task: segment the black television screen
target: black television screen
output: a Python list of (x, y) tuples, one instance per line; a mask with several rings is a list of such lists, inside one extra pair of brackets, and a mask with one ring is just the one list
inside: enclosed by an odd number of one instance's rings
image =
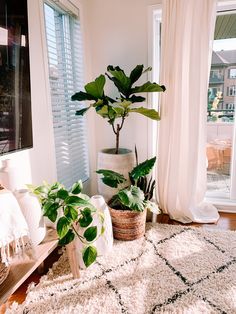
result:
[(0, 155), (11, 152), (31, 147), (33, 146), (32, 133), (31, 103), (30, 84), (29, 49), (28, 34), (27, 0), (0, 0)]

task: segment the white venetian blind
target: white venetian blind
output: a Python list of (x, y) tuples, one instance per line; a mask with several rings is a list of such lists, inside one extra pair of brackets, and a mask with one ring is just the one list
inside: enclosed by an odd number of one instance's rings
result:
[(49, 69), (49, 75), (51, 94), (51, 98), (56, 156), (58, 182), (59, 181), (69, 188), (75, 182), (80, 179), (84, 181), (88, 179), (88, 162), (87, 143), (85, 119), (79, 116), (75, 116), (75, 111), (79, 104), (71, 101), (71, 95), (83, 88), (83, 69), (82, 46), (80, 23), (78, 19), (69, 15), (69, 14), (49, 5), (45, 3), (44, 7)]

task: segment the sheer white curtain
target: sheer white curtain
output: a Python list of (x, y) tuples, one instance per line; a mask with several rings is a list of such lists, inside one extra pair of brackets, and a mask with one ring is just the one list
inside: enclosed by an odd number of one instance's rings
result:
[(161, 95), (161, 117), (159, 134), (157, 178), (158, 182), (158, 196), (161, 209), (169, 214), (171, 218), (185, 223), (193, 221), (198, 222), (216, 222), (219, 216), (215, 206), (203, 202), (206, 189), (206, 119), (208, 84), (214, 30), (216, 14), (216, 0), (163, 0), (161, 67), (161, 81), (166, 87), (166, 92)]

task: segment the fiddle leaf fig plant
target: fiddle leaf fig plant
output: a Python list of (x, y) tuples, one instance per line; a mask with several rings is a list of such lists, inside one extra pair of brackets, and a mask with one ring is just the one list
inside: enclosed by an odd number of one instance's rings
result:
[[(144, 70), (144, 65), (137, 65), (128, 76), (119, 66), (108, 65), (107, 69), (107, 73), (100, 75), (93, 81), (84, 86), (85, 91), (80, 91), (76, 93), (71, 97), (72, 101), (80, 101), (78, 102), (89, 101), (93, 102), (86, 108), (83, 107), (76, 111), (76, 115), (83, 116), (89, 109), (93, 107), (97, 113), (103, 118), (106, 119), (111, 126), (116, 138), (116, 146), (115, 153), (119, 154), (119, 146), (120, 132), (124, 125), (124, 123), (130, 113), (138, 113), (153, 120), (159, 120), (160, 118), (158, 111), (133, 104), (145, 102), (146, 98), (137, 94), (141, 93), (160, 92), (165, 92), (165, 85), (158, 85), (157, 83), (148, 81), (140, 85), (136, 85), (136, 82), (140, 79), (143, 74), (152, 70), (151, 66)], [(106, 77), (114, 84), (117, 90), (117, 94), (116, 98), (106, 95), (104, 90), (106, 83)]]
[[(129, 174), (131, 184), (125, 179), (123, 175), (110, 170), (104, 169), (100, 169), (96, 171), (98, 174), (102, 175), (101, 179), (103, 183), (113, 188), (118, 188), (118, 192), (115, 193), (108, 203), (113, 209), (118, 209), (136, 211), (142, 212), (147, 206), (153, 213), (159, 214), (160, 210), (156, 203), (152, 202), (153, 192), (155, 185), (155, 179), (153, 182), (152, 178), (148, 179), (147, 177), (153, 169), (156, 160), (156, 156), (143, 162), (137, 165)], [(127, 187), (123, 188), (123, 183), (127, 183)], [(119, 180), (116, 179), (119, 178)]]
[(100, 221), (102, 225), (102, 231), (104, 228), (103, 224), (104, 218), (101, 213), (96, 213), (96, 209), (90, 202), (90, 198), (86, 195), (81, 193), (83, 186), (81, 181), (79, 181), (74, 184), (70, 190), (67, 190), (61, 183), (57, 182), (51, 185), (45, 182), (43, 185), (36, 187), (28, 184), (28, 187), (31, 192), (37, 196), (41, 204), (44, 216), (49, 218), (52, 222), (56, 222), (56, 228), (59, 239), (59, 245), (66, 245), (73, 241), (75, 237), (78, 237), (79, 239), (85, 246), (82, 253), (83, 260), (86, 267), (90, 266), (97, 258), (97, 252), (96, 247), (92, 245), (100, 235), (97, 227), (94, 223), (94, 215), (99, 215)]

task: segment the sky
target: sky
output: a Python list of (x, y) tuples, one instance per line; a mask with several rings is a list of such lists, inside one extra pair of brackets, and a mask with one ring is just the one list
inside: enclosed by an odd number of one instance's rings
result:
[(236, 50), (236, 38), (229, 38), (231, 39), (226, 39), (214, 40), (213, 46), (213, 50), (215, 51), (228, 50)]

